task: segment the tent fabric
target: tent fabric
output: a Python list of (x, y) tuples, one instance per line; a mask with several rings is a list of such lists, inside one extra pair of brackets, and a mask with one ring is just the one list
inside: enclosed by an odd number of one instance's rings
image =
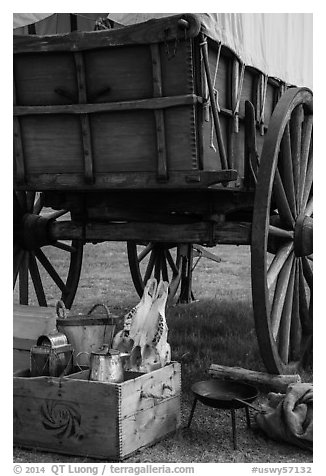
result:
[[(265, 74), (279, 79), (293, 85), (312, 87), (313, 81), (312, 73), (313, 69), (312, 60), (313, 38), (312, 27), (313, 29), (312, 14), (304, 13), (201, 13), (196, 15), (200, 17), (203, 32), (212, 38), (231, 48), (245, 64), (255, 67)], [(119, 24), (126, 25), (147, 21), (153, 18), (161, 18), (177, 14), (175, 13), (111, 13), (109, 18)]]
[(18, 28), (26, 26), (35, 23), (48, 17), (54, 14), (52, 13), (14, 13), (13, 16), (13, 29)]
[[(36, 35), (48, 35), (69, 33), (71, 30), (70, 17), (69, 13), (34, 14), (17, 13), (14, 16), (14, 34), (28, 34), (28, 25), (35, 23), (31, 21), (34, 17), (35, 22)], [(76, 13), (77, 21), (77, 29), (80, 31), (90, 31), (94, 30), (95, 22), (100, 17), (106, 18), (108, 14), (106, 13)]]

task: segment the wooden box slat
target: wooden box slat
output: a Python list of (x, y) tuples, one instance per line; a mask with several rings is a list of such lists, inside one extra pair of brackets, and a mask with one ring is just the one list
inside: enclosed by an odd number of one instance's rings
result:
[(167, 366), (147, 374), (127, 374), (127, 380), (120, 384), (112, 384), (88, 381), (88, 370), (63, 378), (45, 377), (30, 378), (28, 371), (17, 372), (14, 376), (14, 444), (35, 449), (114, 460), (122, 460), (135, 451), (158, 440), (177, 429), (180, 424), (180, 408), (181, 374), (180, 364), (173, 362)]

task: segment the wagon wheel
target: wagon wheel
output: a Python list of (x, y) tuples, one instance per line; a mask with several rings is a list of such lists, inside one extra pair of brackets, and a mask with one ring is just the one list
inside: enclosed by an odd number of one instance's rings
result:
[(68, 243), (50, 240), (47, 231), (48, 223), (64, 215), (68, 211), (55, 211), (51, 209), (43, 209), (43, 195), (35, 192), (15, 191), (14, 196), (14, 257), (13, 261), (14, 277), (14, 295), (20, 304), (38, 304), (42, 306), (47, 306), (50, 300), (63, 300), (67, 308), (71, 307), (76, 293), (82, 265), (83, 243), (77, 240)]
[(127, 248), (129, 265), (133, 282), (138, 295), (141, 297), (143, 293), (144, 287), (148, 279), (153, 275), (158, 280), (162, 279), (169, 282), (169, 292), (168, 303), (171, 303), (181, 283), (181, 288), (179, 302), (185, 303), (193, 300), (191, 288), (192, 266), (192, 244), (154, 243), (150, 242), (141, 244), (133, 241), (127, 241)]
[(282, 97), (276, 106), (272, 116), (263, 146), (259, 168), (253, 215), (251, 257), (253, 305), (257, 338), (264, 363), (269, 373), (284, 373), (292, 371), (311, 360), (312, 342), (312, 289), (313, 285), (312, 256), (313, 200), (312, 196), (313, 170), (312, 126), (313, 118), (313, 104), (311, 91), (304, 88), (291, 88)]

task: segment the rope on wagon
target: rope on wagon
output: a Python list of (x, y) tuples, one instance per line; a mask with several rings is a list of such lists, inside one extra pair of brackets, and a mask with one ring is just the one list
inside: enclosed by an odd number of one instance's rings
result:
[[(214, 75), (213, 84), (214, 96), (214, 100), (216, 104), (217, 110), (219, 112), (220, 112), (220, 108), (218, 98), (218, 91), (215, 86), (216, 84), (217, 75), (222, 44), (223, 43), (219, 42), (218, 47), (216, 61)], [(210, 110), (211, 125), (210, 138), (210, 147), (214, 150), (215, 154), (217, 150), (214, 144), (214, 125), (212, 107)], [(211, 106), (210, 105), (210, 98), (208, 97), (206, 101), (207, 101), (207, 107)]]

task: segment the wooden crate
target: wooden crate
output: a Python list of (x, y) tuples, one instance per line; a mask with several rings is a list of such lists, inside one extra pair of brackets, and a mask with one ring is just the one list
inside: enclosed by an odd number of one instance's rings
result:
[(56, 314), (54, 308), (41, 307), (37, 306), (19, 305), (13, 305), (13, 368), (14, 372), (20, 369), (29, 368), (30, 360), (30, 350), (32, 346), (36, 344), (37, 339), (40, 335), (47, 334), (56, 329)]
[(61, 453), (114, 460), (122, 460), (140, 448), (151, 444), (180, 427), (180, 415), (181, 367), (179, 363), (173, 362), (165, 367), (146, 374), (126, 373), (126, 380), (119, 384), (88, 381), (88, 370), (62, 378), (46, 377), (31, 378), (28, 371), (17, 372), (14, 377), (14, 445)]

